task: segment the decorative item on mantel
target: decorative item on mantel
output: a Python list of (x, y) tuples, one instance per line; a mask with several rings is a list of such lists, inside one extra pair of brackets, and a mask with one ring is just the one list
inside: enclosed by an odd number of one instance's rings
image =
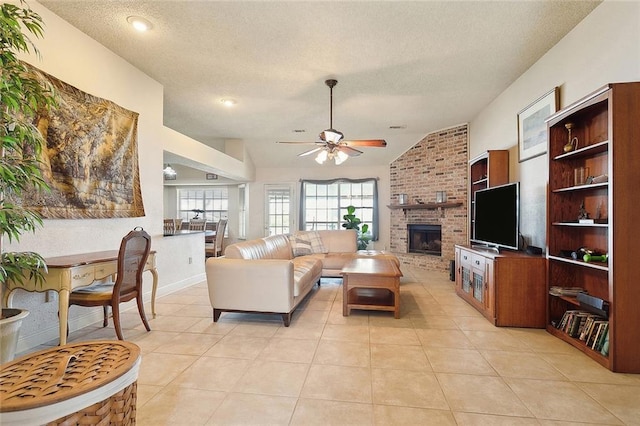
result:
[(399, 194), (398, 197), (398, 202), (400, 205), (404, 205), (407, 204), (408, 200), (408, 198), (407, 194)]
[(447, 196), (446, 191), (436, 191), (436, 202), (439, 203), (445, 203), (447, 200)]

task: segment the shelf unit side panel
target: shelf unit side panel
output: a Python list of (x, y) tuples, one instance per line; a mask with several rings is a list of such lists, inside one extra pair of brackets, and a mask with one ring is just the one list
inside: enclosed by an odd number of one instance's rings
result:
[(494, 263), (494, 270), (495, 314), (497, 325), (506, 325), (518, 327), (544, 328), (546, 323), (545, 317), (546, 291), (545, 283), (546, 279), (546, 269), (544, 257), (524, 256), (520, 258), (498, 257)]
[(612, 187), (609, 205), (612, 217), (610, 249), (613, 264), (609, 271), (610, 275), (609, 281), (612, 304), (612, 339), (615, 343), (611, 349), (612, 366), (615, 371), (640, 372), (640, 326), (640, 287), (637, 282), (637, 270), (634, 259), (635, 250), (640, 239), (639, 212), (637, 197), (631, 194), (638, 194), (640, 186), (640, 127), (638, 123), (640, 116), (640, 83), (612, 85), (612, 107), (610, 111), (610, 138), (612, 142), (610, 160)]

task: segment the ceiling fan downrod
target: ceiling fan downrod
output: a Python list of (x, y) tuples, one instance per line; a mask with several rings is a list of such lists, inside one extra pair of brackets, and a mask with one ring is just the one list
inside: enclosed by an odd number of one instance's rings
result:
[(333, 87), (337, 86), (338, 81), (334, 79), (329, 79), (325, 81), (325, 83), (330, 89), (330, 126), (329, 130), (333, 130), (332, 119), (333, 113), (332, 115), (333, 103), (333, 97), (332, 93), (333, 91)]

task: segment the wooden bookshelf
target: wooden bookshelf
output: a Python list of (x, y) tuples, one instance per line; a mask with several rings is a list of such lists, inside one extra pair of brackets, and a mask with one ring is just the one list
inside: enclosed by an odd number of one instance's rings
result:
[[(640, 126), (636, 123), (640, 112), (640, 82), (609, 84), (547, 118), (549, 171), (547, 217), (547, 258), (548, 264), (547, 287), (582, 287), (590, 295), (609, 302), (609, 350), (607, 356), (557, 328), (565, 312), (582, 308), (575, 298), (547, 294), (547, 329), (549, 333), (573, 345), (604, 366), (615, 372), (640, 373), (640, 293), (638, 289), (634, 260), (636, 244), (640, 239), (639, 210), (636, 202), (640, 180)], [(608, 262), (586, 262), (579, 258), (566, 257), (566, 253), (582, 247), (609, 254)], [(587, 170), (586, 176), (599, 177), (594, 184), (589, 178), (584, 182), (576, 182), (575, 171), (578, 167)], [(596, 221), (591, 224), (577, 223), (582, 208)], [(571, 127), (571, 135), (578, 138), (577, 148), (564, 150), (569, 141), (567, 127)]]

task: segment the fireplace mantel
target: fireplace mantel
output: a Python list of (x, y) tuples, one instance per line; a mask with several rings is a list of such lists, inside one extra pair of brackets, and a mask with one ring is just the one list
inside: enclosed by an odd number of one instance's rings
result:
[(404, 210), (417, 209), (427, 209), (431, 210), (449, 208), (454, 208), (462, 206), (463, 202), (451, 202), (447, 203), (434, 203), (412, 204), (408, 204), (388, 205), (387, 207), (390, 209), (400, 209)]

